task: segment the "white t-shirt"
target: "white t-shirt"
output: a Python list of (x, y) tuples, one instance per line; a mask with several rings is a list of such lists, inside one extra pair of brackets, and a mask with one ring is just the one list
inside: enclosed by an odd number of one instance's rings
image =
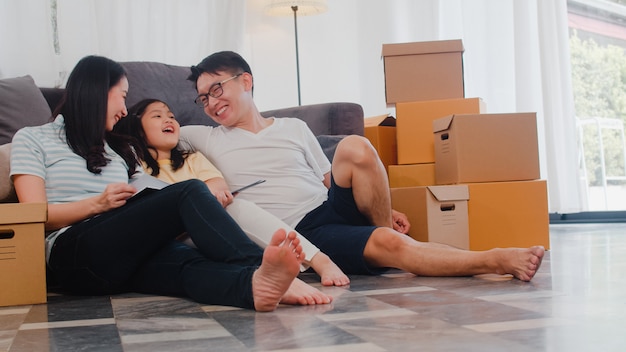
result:
[(222, 173), (226, 181), (233, 190), (264, 178), (266, 182), (243, 191), (237, 196), (255, 203), (293, 227), (308, 213), (327, 200), (327, 189), (322, 182), (326, 173), (330, 172), (331, 166), (319, 143), (304, 121), (296, 118), (273, 118), (273, 123), (256, 134), (239, 128), (200, 126), (186, 126), (181, 129), (181, 140), (190, 144), (196, 150), (204, 154)]

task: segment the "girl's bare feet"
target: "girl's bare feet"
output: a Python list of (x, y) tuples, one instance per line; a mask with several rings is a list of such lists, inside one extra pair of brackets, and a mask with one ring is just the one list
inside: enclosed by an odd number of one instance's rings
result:
[(264, 252), (261, 266), (254, 273), (252, 279), (252, 290), (255, 310), (260, 311), (273, 311), (291, 286), (293, 282), (300, 270), (300, 265), (304, 257), (301, 246), (295, 232), (291, 232), (286, 234), (285, 230), (279, 229), (274, 234), (270, 242)]
[(280, 303), (296, 305), (296, 304), (305, 305), (328, 304), (332, 301), (332, 297), (311, 286), (297, 278), (292, 283), (283, 297)]
[(545, 251), (544, 246), (534, 246), (529, 248), (513, 248), (495, 249), (492, 251), (497, 251), (499, 257), (498, 261), (499, 265), (496, 271), (497, 274), (510, 274), (522, 281), (530, 281), (534, 276), (540, 267)]
[(321, 282), (323, 286), (341, 286), (348, 285), (350, 282), (349, 278), (343, 272), (328, 256), (320, 251), (316, 254), (313, 257), (309, 263), (310, 267), (321, 277)]

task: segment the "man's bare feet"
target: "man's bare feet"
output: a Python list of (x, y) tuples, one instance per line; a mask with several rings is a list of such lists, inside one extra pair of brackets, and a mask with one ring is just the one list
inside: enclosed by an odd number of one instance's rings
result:
[(540, 266), (545, 252), (544, 246), (535, 246), (528, 248), (515, 248), (493, 249), (499, 252), (499, 267), (496, 271), (497, 274), (510, 274), (522, 281), (529, 281), (533, 278)]
[(311, 286), (297, 278), (292, 283), (280, 302), (285, 304), (300, 305), (306, 305), (327, 304), (332, 301), (332, 297)]
[(323, 286), (341, 286), (348, 285), (350, 282), (349, 278), (343, 272), (327, 255), (321, 252), (316, 253), (309, 263), (310, 267), (321, 277), (321, 282)]
[(279, 229), (274, 234), (264, 252), (261, 266), (254, 273), (252, 279), (252, 290), (255, 310), (260, 311), (273, 311), (291, 286), (293, 282), (300, 270), (300, 265), (304, 257), (299, 241), (295, 232), (286, 233), (284, 229)]

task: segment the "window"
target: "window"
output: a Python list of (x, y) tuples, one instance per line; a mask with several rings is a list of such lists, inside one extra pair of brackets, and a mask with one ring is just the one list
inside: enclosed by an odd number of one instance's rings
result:
[(579, 163), (582, 176), (580, 182), (583, 196), (586, 201), (588, 211), (603, 211), (626, 210), (626, 142), (624, 130), (626, 118), (626, 0), (568, 0), (568, 11), (573, 93), (577, 124), (579, 151)]

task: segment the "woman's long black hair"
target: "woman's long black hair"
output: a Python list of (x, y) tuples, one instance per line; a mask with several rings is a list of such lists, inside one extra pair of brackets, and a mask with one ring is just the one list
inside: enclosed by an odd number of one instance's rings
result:
[[(155, 148), (147, 144), (147, 139), (141, 123), (141, 119), (147, 107), (152, 103), (159, 102), (167, 105), (167, 103), (157, 99), (143, 99), (128, 109), (128, 117), (124, 118), (114, 126), (113, 132), (117, 134), (129, 136), (136, 140), (134, 144), (137, 149), (137, 154), (147, 165), (151, 170), (151, 175), (156, 176), (160, 173), (160, 169), (159, 165), (150, 152), (150, 150), (156, 150)], [(172, 169), (176, 170), (183, 166), (186, 158), (191, 153), (177, 146), (171, 150), (171, 155)]]
[(66, 142), (75, 153), (86, 160), (86, 169), (95, 174), (100, 174), (102, 170), (110, 161), (105, 152), (105, 142), (124, 159), (128, 167), (129, 178), (136, 172), (137, 160), (131, 144), (131, 139), (125, 136), (114, 135), (106, 131), (106, 121), (109, 90), (119, 83), (122, 78), (126, 76), (126, 72), (120, 64), (107, 58), (99, 56), (86, 56), (80, 60), (70, 74), (62, 100), (55, 110), (53, 116), (60, 114), (64, 116)]

